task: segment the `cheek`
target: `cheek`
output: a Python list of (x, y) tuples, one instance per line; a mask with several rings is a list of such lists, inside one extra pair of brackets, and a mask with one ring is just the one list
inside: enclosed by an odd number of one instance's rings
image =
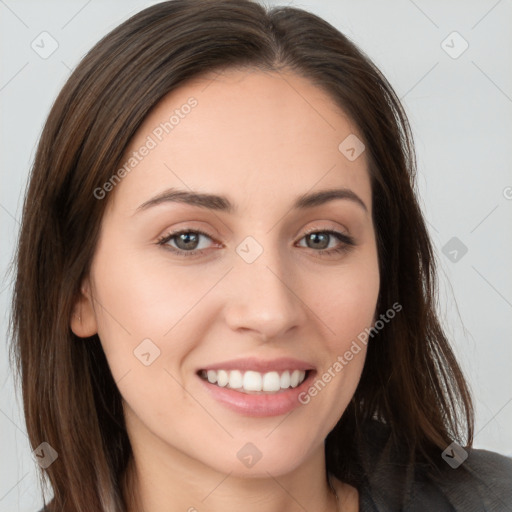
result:
[(316, 273), (313, 277), (313, 282), (304, 281), (303, 296), (307, 297), (312, 309), (321, 321), (321, 323), (325, 329), (325, 339), (332, 351), (346, 350), (346, 346), (363, 331), (372, 325), (376, 310), (380, 284), (378, 266), (376, 254), (366, 260), (353, 265), (349, 264)]
[(193, 306), (197, 299), (193, 284), (189, 281), (188, 286), (179, 277), (166, 275), (165, 271), (129, 255), (123, 258), (111, 251), (105, 250), (100, 255), (92, 269), (95, 286), (95, 306), (98, 334), (115, 379), (119, 378), (128, 371), (140, 370), (148, 360), (160, 363), (164, 354), (179, 359), (186, 348), (184, 344), (170, 344), (173, 336), (180, 326), (180, 321)]
[(128, 249), (121, 258), (122, 251), (115, 252), (106, 248), (94, 268), (94, 280), (97, 284), (98, 301), (110, 307), (108, 311), (104, 308), (99, 307), (100, 322), (104, 328), (113, 323), (117, 323), (121, 333), (128, 331), (133, 336), (154, 336), (163, 337), (197, 301), (200, 293), (205, 291), (205, 282), (201, 279), (191, 279), (191, 269), (176, 269), (163, 258), (156, 260), (132, 253)]
[(185, 280), (179, 274), (134, 258), (127, 257), (114, 264), (115, 259), (105, 258), (99, 259), (93, 270), (97, 296), (96, 315), (98, 322), (98, 334), (113, 377), (127, 407), (137, 411), (155, 425), (168, 423), (168, 404), (180, 405), (180, 414), (188, 415), (193, 404), (179, 383), (182, 379), (176, 370), (192, 348), (187, 314), (198, 301), (198, 293), (205, 293), (205, 281), (201, 285), (191, 280)]
[(380, 284), (377, 257), (376, 252), (369, 252), (365, 257), (357, 260), (347, 260), (347, 264), (316, 273), (313, 284), (308, 280), (304, 282), (303, 292), (319, 320), (317, 324), (324, 332), (323, 340), (326, 357), (311, 386), (300, 398), (302, 403), (311, 410), (313, 414), (326, 416), (326, 421), (323, 427), (327, 433), (334, 426), (352, 398), (360, 379), (365, 360), (370, 329), (375, 316)]

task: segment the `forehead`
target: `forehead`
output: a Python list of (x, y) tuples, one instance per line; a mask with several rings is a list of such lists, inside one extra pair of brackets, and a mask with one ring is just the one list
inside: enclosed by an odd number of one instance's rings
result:
[[(171, 186), (227, 195), (236, 204), (265, 195), (267, 200), (282, 200), (286, 196), (295, 197), (312, 189), (339, 186), (354, 189), (369, 200), (371, 193), (365, 152), (352, 161), (340, 150), (340, 144), (351, 137), (361, 138), (355, 125), (325, 92), (307, 79), (290, 72), (265, 72), (260, 70), (232, 69), (201, 76), (185, 83), (164, 97), (150, 112), (130, 143), (123, 164), (131, 161), (130, 170), (115, 191), (116, 200), (128, 201), (127, 209), (137, 207), (133, 203), (141, 198), (147, 198)], [(149, 147), (144, 157), (134, 161), (134, 152), (139, 154), (144, 146)]]

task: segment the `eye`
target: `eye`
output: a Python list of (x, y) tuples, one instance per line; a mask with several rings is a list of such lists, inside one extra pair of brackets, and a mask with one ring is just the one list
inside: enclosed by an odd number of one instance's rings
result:
[[(200, 230), (195, 229), (193, 230), (184, 230), (178, 231), (165, 235), (158, 240), (156, 244), (163, 246), (173, 252), (186, 256), (190, 256), (202, 252), (205, 247), (199, 247), (201, 238), (207, 238), (213, 240), (208, 234)], [(172, 242), (177, 246), (174, 247), (168, 243)]]
[[(321, 255), (330, 255), (348, 252), (352, 247), (356, 245), (353, 237), (335, 230), (320, 230), (312, 229), (300, 240), (306, 240), (306, 247), (315, 249), (315, 252)], [(333, 238), (338, 240), (338, 245), (329, 248), (330, 242), (333, 241)]]

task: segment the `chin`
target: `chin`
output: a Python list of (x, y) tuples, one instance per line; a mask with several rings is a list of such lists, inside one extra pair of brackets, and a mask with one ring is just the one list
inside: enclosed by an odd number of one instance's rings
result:
[[(273, 432), (269, 437), (268, 434), (271, 430), (256, 432), (254, 436), (249, 433), (226, 441), (222, 447), (217, 439), (216, 451), (214, 453), (210, 448), (207, 458), (203, 450), (195, 454), (204, 464), (221, 473), (230, 473), (233, 477), (248, 478), (268, 478), (269, 474), (276, 477), (290, 473), (308, 461), (317, 450), (323, 452), (324, 446), (323, 439), (318, 443), (311, 439), (302, 439), (300, 433), (308, 432), (304, 424), (296, 436), (288, 429), (285, 436), (280, 436)], [(293, 445), (289, 439), (294, 439)]]

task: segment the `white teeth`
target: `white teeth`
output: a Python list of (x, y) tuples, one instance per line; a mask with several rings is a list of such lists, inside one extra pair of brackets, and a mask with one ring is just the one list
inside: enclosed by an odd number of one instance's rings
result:
[(248, 391), (262, 391), (262, 376), (260, 373), (252, 371), (245, 371), (243, 379), (243, 388)]
[(248, 392), (277, 392), (282, 389), (295, 388), (304, 381), (306, 372), (302, 370), (285, 371), (281, 373), (274, 371), (268, 372), (263, 374), (255, 371), (248, 371), (242, 372), (238, 370), (233, 370), (229, 371), (223, 370), (209, 370), (206, 372), (202, 371), (202, 376), (207, 379), (209, 383), (216, 384), (221, 387), (228, 387), (232, 389), (237, 389)]
[(234, 371), (227, 372), (229, 376), (229, 387), (233, 389), (237, 389), (242, 388), (243, 384), (243, 377), (241, 372), (237, 370), (232, 370)]
[(225, 387), (229, 382), (230, 378), (227, 372), (223, 370), (219, 370), (217, 373), (217, 384), (221, 387)]
[(280, 384), (281, 388), (285, 389), (289, 388), (291, 383), (290, 380), (290, 375), (289, 371), (285, 371), (281, 376), (281, 380)]
[(299, 370), (294, 370), (290, 377), (290, 384), (293, 388), (297, 386), (299, 382), (300, 377), (300, 373)]
[(263, 381), (262, 390), (268, 392), (275, 392), (281, 390), (281, 384), (280, 377), (278, 372), (269, 372), (264, 374)]

